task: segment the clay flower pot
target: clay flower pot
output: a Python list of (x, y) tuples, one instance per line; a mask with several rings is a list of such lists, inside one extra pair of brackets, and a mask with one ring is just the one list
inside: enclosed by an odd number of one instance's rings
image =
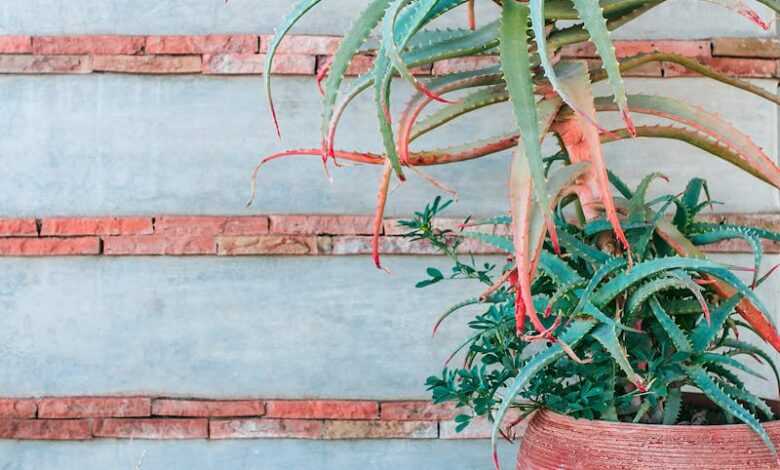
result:
[[(601, 470), (620, 469), (681, 469), (692, 470), (715, 469), (760, 469), (779, 468), (776, 459), (758, 436), (744, 424), (703, 426), (681, 425), (672, 426), (622, 423), (576, 419), (543, 409), (533, 416), (523, 437), (517, 463), (517, 470), (544, 469), (597, 469)], [(773, 442), (780, 444), (780, 420), (763, 424)]]

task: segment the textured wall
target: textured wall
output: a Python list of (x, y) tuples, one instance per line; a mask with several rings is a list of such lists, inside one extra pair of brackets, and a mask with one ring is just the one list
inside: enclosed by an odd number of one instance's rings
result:
[[(130, 430), (98, 433), (90, 419), (129, 419), (126, 411), (72, 406), (70, 420), (51, 419), (30, 401), (2, 401), (2, 397), (137, 395), (152, 397), (425, 400), (424, 377), (437, 371), (464, 331), (455, 321), (431, 340), (431, 322), (443, 307), (477, 292), (455, 283), (424, 291), (413, 289), (428, 265), (446, 266), (443, 259), (419, 256), (387, 256), (391, 275), (375, 270), (366, 256), (299, 256), (217, 257), (220, 233), (199, 226), (165, 231), (164, 214), (368, 214), (373, 208), (378, 168), (349, 168), (336, 172), (333, 185), (324, 176), (317, 158), (276, 162), (262, 171), (257, 202), (246, 210), (250, 171), (260, 156), (287, 147), (318, 146), (319, 100), (313, 78), (316, 51), (297, 61), (291, 75), (275, 77), (274, 88), (284, 139), (280, 144), (273, 134), (255, 56), (239, 58), (254, 64), (249, 76), (200, 75), (207, 58), (194, 53), (175, 57), (128, 59), (128, 55), (151, 51), (79, 51), (53, 59), (59, 51), (36, 49), (22, 37), (17, 55), (8, 54), (12, 43), (0, 41), (0, 149), (4, 178), (0, 193), (0, 303), (4, 320), (0, 329), (0, 438), (177, 437), (168, 415), (149, 410), (134, 417), (165, 420), (141, 422)], [(184, 468), (201, 469), (488, 468), (490, 451), (485, 440), (451, 440), (450, 412), (396, 417), (349, 440), (293, 440), (295, 423), (277, 422), (271, 439), (221, 440), (165, 441), (100, 439), (65, 443), (0, 440), (0, 469)], [(269, 33), (289, 7), (289, 1), (225, 0), (73, 0), (10, 0), (0, 3), (0, 35), (174, 34)], [(727, 202), (726, 211), (778, 213), (779, 193), (681, 143), (640, 141), (609, 144), (607, 154), (613, 168), (635, 184), (643, 173), (639, 164), (655, 164), (673, 179), (662, 190), (678, 191), (693, 174), (717, 180), (712, 197)], [(776, 160), (778, 153), (777, 108), (753, 96), (700, 78), (667, 78), (671, 69), (658, 67), (654, 77), (631, 78), (628, 88), (635, 92), (683, 97), (726, 116)], [(622, 38), (706, 38), (722, 36), (775, 36), (774, 29), (763, 33), (742, 18), (705, 2), (671, 0), (617, 35)], [(461, 192), (452, 214), (493, 214), (506, 210), (506, 155), (498, 155), (450, 168), (435, 168), (429, 172)], [(448, 145), (492, 134), (512, 121), (507, 109), (497, 108), (426, 138), (427, 144)], [(342, 147), (379, 150), (370, 100), (360, 100), (347, 118), (337, 141)], [(777, 91), (777, 49), (762, 58), (709, 58), (714, 66), (735, 71), (770, 91)], [(341, 34), (363, 0), (326, 0), (341, 11), (303, 21), (297, 34)], [(120, 246), (126, 231), (77, 221), (70, 232), (47, 231), (47, 217), (144, 216), (139, 229)], [(414, 211), (439, 192), (414, 177), (393, 193), (387, 214), (400, 217)], [(776, 317), (780, 319), (780, 284), (774, 281), (760, 290)], [(319, 249), (331, 228), (314, 231), (280, 231), (304, 236)], [(365, 251), (365, 229), (341, 234), (353, 236), (348, 253)], [(204, 434), (208, 415), (182, 415)], [(285, 254), (288, 250), (251, 245), (250, 254)], [(334, 425), (363, 426), (341, 409)], [(749, 266), (749, 255), (723, 254), (718, 258)], [(774, 387), (749, 379), (764, 395), (777, 396)], [(399, 85), (394, 107), (403, 105), (410, 93)], [(143, 254), (202, 254), (198, 257), (131, 256)], [(27, 217), (12, 227), (6, 218)], [(780, 263), (776, 253), (765, 264)], [(503, 452), (509, 466), (512, 448)], [(80, 255), (26, 257), (62, 253)], [(471, 437), (484, 437), (484, 427)], [(125, 74), (99, 72), (122, 69)], [(325, 420), (315, 412), (307, 418)]]

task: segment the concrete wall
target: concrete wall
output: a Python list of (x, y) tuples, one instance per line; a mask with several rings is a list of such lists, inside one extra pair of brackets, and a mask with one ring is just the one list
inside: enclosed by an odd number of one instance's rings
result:
[[(366, 257), (176, 258), (0, 258), (0, 303), (4, 320), (0, 329), (0, 396), (148, 394), (214, 397), (425, 399), (424, 378), (437, 371), (464, 331), (454, 322), (431, 340), (430, 325), (441, 308), (474, 293), (456, 283), (425, 291), (413, 289), (427, 265), (442, 265), (444, 260), (409, 256), (386, 258), (392, 276), (375, 270)], [(327, 182), (316, 159), (276, 162), (261, 173), (261, 191), (253, 209), (244, 209), (250, 172), (259, 156), (288, 147), (318, 145), (318, 98), (312, 77), (277, 77), (274, 84), (284, 138), (281, 144), (274, 137), (258, 77), (154, 76), (97, 74), (86, 76), (0, 76), (0, 153), (4, 178), (0, 187), (1, 215), (15, 217), (158, 214), (369, 213), (373, 207), (377, 168), (350, 168), (336, 173), (334, 185)], [(490, 451), (485, 441), (313, 441), (265, 440), (206, 442), (104, 440), (81, 443), (0, 441), (0, 467), (10, 469), (187, 468), (214, 469), (488, 468)], [(269, 33), (289, 7), (287, 0), (140, 0), (129, 2), (114, 0), (8, 0), (0, 4), (0, 34), (148, 34)], [(609, 145), (607, 155), (614, 169), (635, 183), (644, 172), (639, 164), (651, 164), (673, 178), (664, 191), (679, 190), (693, 174), (713, 181), (715, 199), (726, 201), (728, 211), (780, 211), (779, 193), (680, 143), (639, 141)], [(777, 108), (755, 97), (697, 78), (631, 80), (631, 91), (683, 97), (728, 117), (776, 159), (778, 154)], [(742, 18), (704, 2), (672, 0), (618, 35), (624, 38), (692, 38), (718, 36), (775, 35), (758, 31)], [(491, 215), (506, 210), (506, 154), (430, 171), (462, 194), (452, 214)], [(370, 101), (363, 100), (347, 118), (338, 142), (346, 148), (378, 149)], [(512, 120), (506, 109), (484, 112), (481, 119), (455, 125), (427, 140), (443, 146), (488, 134)], [(329, 0), (340, 9), (302, 22), (296, 33), (341, 34), (362, 0)], [(393, 193), (388, 213), (401, 216), (419, 208), (439, 192), (414, 178)], [(780, 284), (770, 283), (761, 289), (773, 311), (780, 317)], [(775, 79), (754, 81), (772, 92), (778, 90)], [(777, 396), (772, 386), (755, 383), (764, 394)], [(399, 90), (395, 105), (403, 104), (409, 92)], [(745, 256), (730, 259), (745, 266), (751, 261)]]

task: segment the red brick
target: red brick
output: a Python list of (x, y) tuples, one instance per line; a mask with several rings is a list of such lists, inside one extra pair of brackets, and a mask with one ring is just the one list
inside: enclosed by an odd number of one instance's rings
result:
[[(714, 57), (707, 59), (702, 59), (700, 62), (719, 72), (734, 76), (750, 78), (770, 78), (775, 76), (777, 68), (776, 61), (763, 59), (746, 59), (732, 58)], [(679, 65), (674, 63), (664, 62), (664, 74), (668, 77), (693, 76), (699, 76), (697, 73), (690, 71)]]
[(93, 71), (106, 72), (144, 74), (185, 74), (200, 73), (202, 68), (201, 56), (164, 56), (160, 55), (148, 56), (116, 55), (101, 55), (92, 57)]
[(208, 419), (151, 418), (120, 419), (112, 418), (108, 419), (95, 419), (93, 426), (93, 436), (98, 437), (144, 439), (203, 439), (208, 438)]
[(369, 72), (373, 66), (374, 61), (374, 57), (369, 55), (361, 54), (353, 57), (346, 71), (346, 75), (351, 76), (356, 76), (363, 75)]
[(290, 234), (313, 235), (329, 234), (342, 235), (359, 235), (372, 233), (372, 216), (335, 215), (270, 215), (271, 230), (272, 234)]
[(117, 236), (107, 237), (103, 239), (104, 254), (109, 255), (211, 255), (216, 254), (216, 244), (213, 236), (189, 236), (145, 235), (147, 236)]
[(0, 236), (37, 236), (37, 227), (35, 219), (29, 218), (20, 219), (14, 218), (2, 218), (0, 221)]
[(32, 52), (32, 42), (30, 36), (18, 35), (14, 35), (12, 36), (0, 36), (0, 53), (7, 54), (26, 54)]
[[(341, 37), (299, 35), (288, 35), (282, 41), (276, 51), (277, 54), (293, 54), (316, 55), (331, 55), (335, 53), (341, 41)], [(272, 35), (261, 35), (260, 40), (260, 53), (267, 53), (272, 39)]]
[(146, 38), (146, 44), (145, 53), (150, 54), (194, 54), (245, 53), (258, 53), (259, 40), (257, 36), (251, 35), (206, 35), (204, 36), (150, 36)]
[(144, 45), (144, 38), (139, 36), (95, 35), (97, 36), (37, 36), (32, 38), (32, 49), (35, 54), (65, 55), (86, 54), (104, 55), (113, 54), (133, 55), (141, 52)]
[(71, 255), (99, 255), (100, 247), (99, 239), (94, 237), (80, 237), (76, 238), (6, 238), (0, 239), (0, 256), (48, 256)]
[(265, 412), (265, 402), (257, 400), (242, 400), (220, 401), (165, 399), (155, 399), (152, 404), (152, 414), (156, 416), (201, 417), (230, 417), (253, 416), (262, 416)]
[(713, 55), (718, 56), (746, 57), (765, 58), (780, 58), (780, 40), (776, 38), (755, 38), (743, 37), (741, 38), (719, 38), (713, 39)]
[[(258, 75), (264, 72), (265, 54), (211, 54), (203, 56), (203, 73), (219, 75)], [(271, 68), (272, 74), (287, 75), (314, 75), (316, 67), (316, 57), (311, 55), (287, 54), (277, 54)]]
[(247, 255), (313, 255), (318, 254), (317, 237), (309, 236), (275, 235), (269, 235), (265, 236), (221, 236), (217, 237), (217, 253), (222, 256)]
[(338, 440), (345, 439), (436, 439), (438, 435), (438, 423), (434, 421), (324, 421), (321, 438)]
[(619, 41), (615, 43), (616, 53), (618, 58), (630, 57), (635, 55), (656, 52), (660, 52), (677, 54), (689, 57), (707, 57), (711, 56), (711, 46), (709, 41), (697, 40), (698, 41), (690, 40), (685, 41), (679, 40), (642, 40), (638, 41)]
[(41, 231), (41, 236), (104, 235), (132, 235), (149, 234), (153, 232), (152, 219), (147, 217), (63, 217), (61, 218), (47, 218), (42, 220)]
[(323, 421), (311, 420), (279, 419), (258, 418), (258, 419), (210, 420), (210, 439), (264, 438), (305, 439), (321, 439)]
[(457, 58), (436, 62), (433, 66), (432, 73), (435, 75), (442, 75), (451, 73), (475, 70), (498, 64), (499, 60), (497, 56), (491, 56), (478, 56)]
[(568, 45), (561, 48), (560, 53), (561, 57), (568, 58), (594, 58), (598, 56), (595, 46), (593, 43), (586, 41), (584, 42)]
[(32, 399), (16, 399), (6, 398), (4, 399), (0, 399), (0, 418), (35, 418), (37, 409), (36, 401)]
[(79, 420), (61, 420), (0, 418), (0, 439), (39, 440), (86, 440), (91, 439), (90, 426), (89, 420), (77, 419)]
[(69, 397), (67, 398), (45, 398), (40, 400), (38, 404), (38, 417), (43, 418), (85, 418), (108, 417), (143, 417), (150, 416), (151, 402), (150, 398), (134, 397)]
[(374, 401), (325, 400), (273, 400), (266, 403), (266, 416), (274, 418), (319, 419), (344, 419), (357, 420), (376, 419), (379, 415), (378, 403)]
[(396, 402), (382, 402), (380, 406), (381, 412), (381, 419), (386, 420), (404, 421), (411, 420), (425, 421), (448, 420), (452, 420), (458, 414), (455, 408), (452, 404), (434, 404), (429, 401), (400, 401)]
[(156, 218), (155, 229), (157, 233), (168, 235), (215, 235), (219, 234), (230, 235), (255, 235), (269, 233), (269, 218), (265, 216), (163, 216)]
[(90, 56), (40, 55), (34, 56), (30, 55), (0, 55), (0, 74), (83, 74), (92, 72)]

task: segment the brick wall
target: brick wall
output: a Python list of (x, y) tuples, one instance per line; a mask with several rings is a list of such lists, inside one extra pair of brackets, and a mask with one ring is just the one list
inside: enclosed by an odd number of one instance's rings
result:
[[(452, 408), (428, 405), (424, 377), (436, 373), (465, 330), (456, 320), (431, 339), (430, 329), (439, 309), (468, 295), (458, 284), (420, 292), (412, 287), (429, 265), (447, 267), (426, 245), (408, 243), (395, 223), (439, 193), (417, 180), (394, 191), (380, 242), (392, 274), (375, 271), (367, 258), (376, 168), (345, 168), (329, 184), (315, 158), (276, 162), (261, 170), (256, 205), (245, 210), (250, 174), (259, 157), (285, 147), (316, 147), (319, 109), (314, 77), (336, 48), (349, 14), (309, 19), (284, 43), (273, 71), (284, 140), (278, 143), (266, 114), (260, 78), (271, 29), (288, 7), (287, 2), (201, 0), (124, 2), (81, 0), (57, 6), (19, 0), (0, 7), (0, 113), (8, 137), (0, 140), (6, 178), (0, 189), (0, 298), (5, 320), (0, 336), (4, 372), (0, 377), (0, 465), (13, 469), (182, 468), (484, 468), (489, 465), (486, 422), (456, 435)], [(780, 49), (774, 30), (758, 34), (736, 16), (705, 4), (685, 3), (687, 15), (679, 16), (672, 1), (618, 35), (618, 55), (657, 50), (687, 55), (776, 92)], [(729, 203), (712, 219), (745, 221), (780, 231), (780, 199), (777, 192), (680, 143), (623, 142), (607, 146), (608, 159), (631, 183), (643, 176), (637, 161), (655, 161), (673, 180), (663, 191), (676, 191), (694, 174), (716, 180), (714, 198)], [(683, 97), (725, 115), (776, 159), (778, 144), (777, 109), (757, 99), (662, 63), (637, 69), (628, 84), (629, 90)], [(506, 209), (505, 154), (455, 167), (432, 169), (431, 173), (459, 190), (460, 200), (442, 226), (457, 227), (462, 215), (492, 215)], [(370, 100), (357, 101), (357, 114), (347, 117), (339, 142), (347, 148), (377, 149), (375, 124), (359, 113), (372, 113)], [(496, 123), (511, 122), (509, 114), (494, 110), (466, 126), (458, 123), (428, 141), (436, 145), (494, 133)], [(737, 264), (751, 265), (748, 246), (737, 240), (712, 247), (713, 256)], [(485, 56), (437, 63), (416, 73), (430, 76), (496, 61)], [(778, 314), (780, 288), (766, 283), (760, 293)], [(473, 241), (463, 249), (493, 259), (496, 250)], [(593, 48), (568, 48), (564, 55), (596, 61)], [(364, 55), (352, 63), (351, 76), (367, 71), (373, 58)], [(765, 243), (769, 263), (780, 263), (780, 244)], [(747, 381), (770, 396), (778, 391), (750, 377)], [(358, 0), (343, 0), (345, 14), (363, 4)], [(688, 25), (690, 17), (706, 17), (709, 21)], [(513, 448), (502, 453), (508, 467)], [(398, 105), (409, 93), (399, 88)]]

